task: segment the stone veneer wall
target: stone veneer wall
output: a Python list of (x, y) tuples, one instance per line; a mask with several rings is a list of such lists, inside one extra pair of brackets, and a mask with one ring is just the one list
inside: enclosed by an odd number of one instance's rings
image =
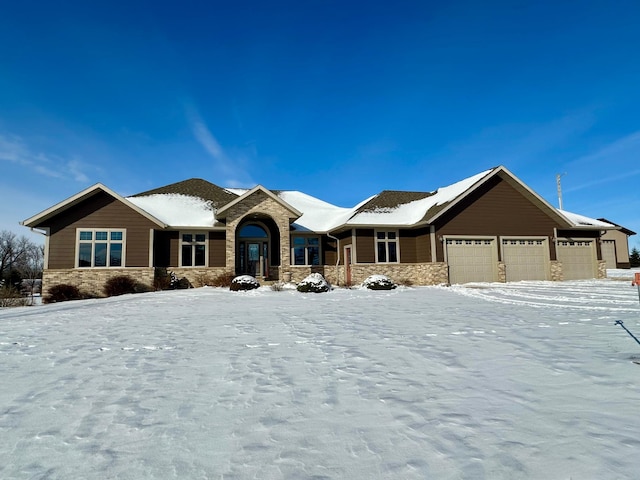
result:
[(506, 264), (503, 262), (498, 262), (498, 282), (506, 283)]
[[(411, 285), (435, 285), (448, 283), (448, 267), (446, 263), (438, 263), (394, 264), (355, 264), (351, 266), (351, 285), (360, 285), (369, 275), (381, 274), (390, 277), (395, 283)], [(291, 281), (298, 283), (311, 273), (316, 272), (320, 273), (333, 285), (345, 286), (345, 265), (340, 265), (337, 270), (337, 279), (335, 265), (326, 265), (313, 267), (304, 266), (296, 266), (282, 272), (291, 272)]]
[(598, 260), (598, 279), (603, 279), (607, 278), (607, 272), (606, 261), (602, 260)]
[(46, 296), (50, 287), (59, 284), (69, 284), (78, 287), (81, 291), (89, 293), (93, 295), (104, 296), (103, 287), (107, 280), (116, 276), (125, 275), (129, 276), (141, 283), (152, 287), (154, 278), (154, 268), (145, 267), (137, 268), (130, 267), (128, 268), (80, 269), (45, 269), (43, 273), (43, 296)]
[(563, 269), (562, 262), (560, 261), (551, 261), (550, 264), (551, 276), (551, 280), (554, 281), (563, 281), (564, 278), (563, 273)]
[(199, 287), (207, 285), (210, 285), (215, 278), (230, 273), (225, 267), (213, 267), (191, 268), (167, 268), (167, 272), (172, 272), (176, 275), (178, 279), (182, 278), (186, 278), (193, 287)]
[(226, 234), (226, 266), (229, 271), (235, 271), (236, 251), (236, 230), (239, 224), (243, 222), (250, 214), (256, 214), (258, 219), (265, 214), (271, 217), (278, 227), (280, 235), (280, 264), (285, 267), (290, 265), (290, 238), (289, 212), (282, 205), (262, 191), (258, 190), (252, 195), (230, 208), (227, 215)]

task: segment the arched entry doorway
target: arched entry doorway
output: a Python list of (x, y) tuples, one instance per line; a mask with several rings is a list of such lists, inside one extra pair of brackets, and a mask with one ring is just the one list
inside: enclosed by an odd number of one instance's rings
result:
[(269, 229), (261, 222), (250, 222), (241, 226), (237, 235), (237, 248), (236, 269), (238, 274), (247, 274), (256, 277), (269, 277), (270, 255), (270, 238)]

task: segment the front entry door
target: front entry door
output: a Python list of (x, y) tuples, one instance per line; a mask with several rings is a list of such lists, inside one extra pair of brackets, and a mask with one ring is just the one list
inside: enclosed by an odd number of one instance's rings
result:
[(248, 243), (247, 248), (247, 259), (248, 273), (254, 277), (261, 274), (260, 269), (260, 243)]
[(247, 274), (256, 277), (260, 276), (265, 277), (269, 276), (268, 269), (268, 242), (264, 241), (249, 241), (240, 243), (240, 274)]

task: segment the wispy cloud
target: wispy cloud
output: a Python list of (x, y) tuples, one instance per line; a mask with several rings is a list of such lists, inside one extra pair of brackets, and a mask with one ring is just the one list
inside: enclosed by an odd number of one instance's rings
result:
[(82, 170), (84, 166), (78, 159), (68, 160), (57, 155), (48, 153), (39, 152), (35, 150), (26, 143), (24, 139), (18, 136), (9, 134), (0, 134), (0, 161), (7, 161), (23, 167), (28, 170), (47, 177), (62, 179), (71, 178), (76, 181), (85, 183), (89, 180)]
[(527, 163), (538, 160), (564, 145), (591, 128), (595, 120), (593, 114), (587, 111), (579, 111), (544, 123), (530, 124), (517, 124), (497, 125), (485, 129), (466, 141), (452, 145), (450, 149), (453, 156), (458, 159), (479, 161), (488, 160), (491, 165), (503, 164), (512, 167), (517, 164)]
[(589, 172), (590, 176), (596, 176), (595, 180), (586, 181), (565, 190), (568, 192), (577, 191), (613, 182), (626, 181), (633, 177), (640, 175), (640, 168), (631, 169), (637, 164), (640, 154), (640, 130), (620, 138), (605, 145), (593, 153), (577, 158), (569, 163), (568, 167), (577, 172)]
[(221, 175), (226, 187), (240, 187), (253, 186), (254, 183), (250, 175), (244, 168), (247, 162), (246, 156), (237, 152), (230, 154), (222, 147), (217, 139), (212, 133), (196, 109), (190, 105), (186, 105), (185, 108), (188, 122), (195, 138), (203, 148), (214, 161), (214, 168), (217, 175)]

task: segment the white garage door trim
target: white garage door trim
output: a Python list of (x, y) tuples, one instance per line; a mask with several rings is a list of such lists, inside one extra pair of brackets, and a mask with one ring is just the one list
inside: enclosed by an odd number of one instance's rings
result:
[(497, 237), (455, 236), (445, 236), (443, 240), (445, 247), (445, 259), (449, 268), (449, 283), (454, 284), (473, 282), (498, 282), (498, 260)]
[(550, 280), (551, 276), (550, 269), (550, 255), (547, 237), (501, 237), (501, 257), (505, 267), (506, 281), (537, 280)]
[(591, 279), (597, 277), (597, 271), (598, 271), (595, 239), (566, 239), (562, 238), (557, 240), (557, 255), (558, 259), (562, 264), (563, 276), (564, 280)]

